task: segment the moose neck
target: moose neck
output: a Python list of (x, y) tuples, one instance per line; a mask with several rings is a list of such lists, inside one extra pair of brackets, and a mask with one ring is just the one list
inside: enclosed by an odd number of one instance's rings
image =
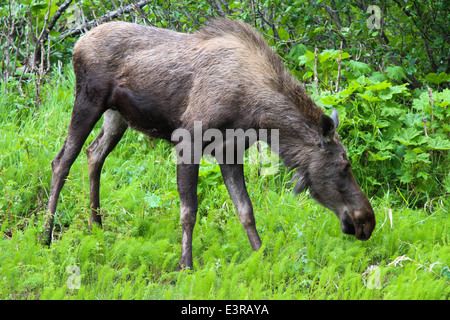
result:
[(323, 112), (302, 90), (300, 95), (296, 95), (297, 100), (295, 104), (289, 102), (283, 106), (279, 104), (265, 111), (261, 118), (261, 126), (270, 132), (267, 142), (271, 147), (272, 151), (278, 155), (282, 160), (285, 166), (291, 169), (307, 166), (309, 162), (310, 151), (320, 143), (319, 130), (319, 119)]
[[(277, 146), (272, 144), (271, 147), (278, 155), (282, 160), (284, 165), (291, 169), (297, 168), (301, 169), (309, 165), (310, 159), (310, 150), (314, 148), (317, 144), (319, 139), (317, 130), (315, 125), (308, 124), (306, 121), (301, 123), (304, 127), (299, 130), (298, 126), (287, 127), (279, 130), (279, 145), (277, 150)], [(296, 130), (295, 133), (290, 130)]]

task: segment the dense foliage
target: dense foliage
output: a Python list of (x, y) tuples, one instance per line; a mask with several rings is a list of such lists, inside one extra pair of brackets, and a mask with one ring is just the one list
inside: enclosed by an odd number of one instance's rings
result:
[[(188, 1), (57, 0), (0, 0), (0, 280), (0, 298), (229, 298), (420, 298), (449, 299), (449, 280), (450, 136), (449, 1), (412, 1), (394, 0), (369, 2), (332, 0), (260, 1)], [(41, 230), (51, 177), (50, 162), (63, 143), (73, 103), (74, 74), (70, 65), (73, 46), (81, 34), (99, 22), (120, 19), (192, 33), (214, 16), (223, 16), (247, 22), (259, 30), (313, 97), (329, 113), (337, 107), (341, 121), (339, 133), (348, 151), (356, 178), (373, 203), (378, 223), (373, 238), (365, 243), (355, 242), (340, 233), (337, 219), (303, 195), (298, 199), (291, 195), (290, 174), (283, 170), (274, 175), (261, 176), (257, 166), (247, 166), (246, 176), (266, 254), (252, 252), (223, 184), (218, 166), (208, 161), (201, 165), (199, 190), (200, 208), (194, 235), (194, 273), (170, 273), (175, 269), (180, 250), (179, 205), (171, 147), (163, 141), (151, 141), (136, 132), (128, 132), (119, 146), (107, 159), (102, 177), (101, 202), (108, 215), (105, 220), (105, 231), (87, 233), (88, 191), (86, 159), (81, 155), (73, 167), (61, 196), (56, 225), (56, 235), (65, 234), (51, 249), (44, 249), (35, 240)], [(82, 289), (73, 291), (66, 287), (66, 267), (78, 265), (82, 273)], [(374, 267), (381, 271), (379, 290), (370, 290), (366, 281)], [(99, 130), (98, 124), (86, 144), (92, 141)]]

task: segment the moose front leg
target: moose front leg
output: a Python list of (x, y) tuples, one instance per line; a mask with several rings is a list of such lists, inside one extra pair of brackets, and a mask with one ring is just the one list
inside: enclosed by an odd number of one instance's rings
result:
[(198, 174), (199, 164), (179, 164), (177, 167), (177, 186), (179, 194), (181, 214), (180, 212), (182, 227), (182, 249), (181, 256), (177, 270), (180, 270), (193, 267), (192, 248), (192, 241), (193, 231), (196, 221), (196, 217), (198, 206), (197, 192)]
[(246, 232), (252, 247), (255, 252), (260, 248), (262, 243), (257, 231), (252, 206), (245, 184), (243, 168), (243, 164), (221, 164), (220, 166), (223, 178), (229, 194), (234, 204), (241, 222)]

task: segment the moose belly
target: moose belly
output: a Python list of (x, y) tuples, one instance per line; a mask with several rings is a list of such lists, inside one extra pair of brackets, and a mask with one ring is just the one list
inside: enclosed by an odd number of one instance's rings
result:
[(163, 97), (158, 97), (152, 94), (140, 95), (127, 88), (117, 86), (113, 91), (108, 102), (108, 108), (118, 111), (126, 121), (129, 126), (152, 137), (165, 139), (170, 141), (172, 132), (178, 127), (179, 122), (177, 108)]

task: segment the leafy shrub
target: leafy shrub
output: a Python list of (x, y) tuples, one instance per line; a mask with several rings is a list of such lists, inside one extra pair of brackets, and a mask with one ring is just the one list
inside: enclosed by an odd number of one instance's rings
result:
[[(444, 195), (449, 192), (450, 172), (449, 167), (450, 133), (450, 93), (450, 89), (434, 90), (409, 90), (406, 84), (397, 84), (405, 75), (401, 67), (389, 67), (384, 74), (373, 70), (368, 64), (350, 59), (350, 54), (336, 50), (326, 50), (317, 55), (317, 67), (315, 53), (294, 47), (287, 56), (293, 61), (290, 66), (295, 69), (298, 76), (305, 80), (311, 80), (316, 69), (319, 75), (320, 85), (319, 95), (310, 87), (313, 98), (329, 112), (333, 107), (339, 111), (341, 122), (339, 133), (347, 148), (358, 181), (368, 193), (380, 196), (389, 188), (397, 191), (407, 205), (422, 204), (431, 198)], [(339, 86), (337, 90), (331, 81), (337, 79), (339, 66), (337, 61), (340, 55), (342, 61)], [(446, 73), (440, 73), (439, 80), (448, 79)], [(437, 82), (437, 75), (429, 76)], [(410, 194), (403, 197), (403, 193)]]

